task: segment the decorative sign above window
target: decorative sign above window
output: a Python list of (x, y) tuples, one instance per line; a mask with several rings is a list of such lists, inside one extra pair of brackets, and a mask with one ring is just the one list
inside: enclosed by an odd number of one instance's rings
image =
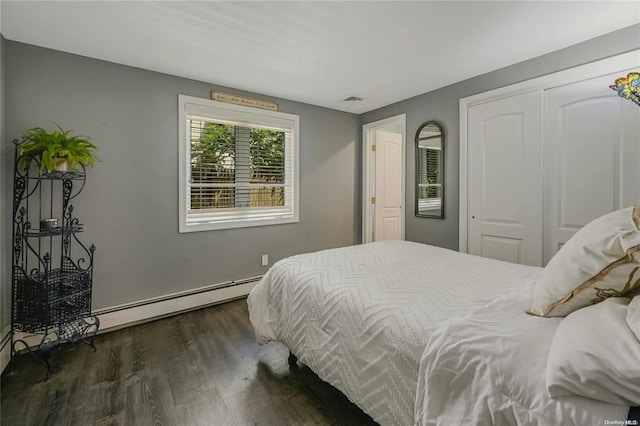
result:
[(212, 100), (239, 105), (250, 107), (259, 108), (271, 111), (278, 111), (278, 104), (273, 102), (256, 99), (230, 94), (212, 91)]

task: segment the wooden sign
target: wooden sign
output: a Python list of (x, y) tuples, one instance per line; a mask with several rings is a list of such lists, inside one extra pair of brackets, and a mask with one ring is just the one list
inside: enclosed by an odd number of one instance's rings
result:
[(262, 100), (244, 97), (236, 95), (212, 91), (212, 99), (216, 101), (228, 103), (250, 107), (259, 108), (272, 111), (278, 111), (278, 106), (276, 103)]

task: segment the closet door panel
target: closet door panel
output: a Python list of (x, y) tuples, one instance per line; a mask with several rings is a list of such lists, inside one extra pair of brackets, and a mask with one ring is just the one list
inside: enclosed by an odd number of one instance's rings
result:
[(518, 263), (533, 265), (542, 265), (542, 91), (537, 91), (470, 107), (468, 114), (468, 251), (472, 254)]
[(545, 91), (545, 134), (544, 143), (545, 183), (544, 260), (546, 264), (567, 240), (582, 227), (593, 219), (638, 201), (640, 182), (638, 171), (640, 164), (638, 152), (638, 111), (631, 110), (638, 107), (620, 98), (607, 86), (615, 80), (616, 75), (610, 75), (551, 89)]

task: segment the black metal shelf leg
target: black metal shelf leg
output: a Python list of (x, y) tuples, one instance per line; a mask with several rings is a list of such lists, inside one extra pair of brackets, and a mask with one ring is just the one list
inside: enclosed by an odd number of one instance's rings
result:
[(293, 353), (289, 352), (288, 361), (289, 367), (293, 369), (293, 368), (297, 368), (297, 358)]
[(41, 342), (39, 354), (36, 354), (26, 342), (22, 338), (14, 341), (12, 345), (12, 349), (13, 353), (17, 353), (16, 344), (21, 342), (35, 360), (46, 368), (47, 372), (45, 380), (46, 381), (50, 378), (51, 374), (51, 366), (48, 360), (50, 354), (49, 350), (43, 349), (43, 342)]

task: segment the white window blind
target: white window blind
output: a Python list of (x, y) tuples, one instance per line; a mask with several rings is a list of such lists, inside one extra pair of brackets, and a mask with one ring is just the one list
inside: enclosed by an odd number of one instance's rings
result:
[(180, 232), (297, 222), (297, 156), (298, 116), (228, 104), (180, 95), (179, 100), (181, 127), (180, 144), (181, 204)]

